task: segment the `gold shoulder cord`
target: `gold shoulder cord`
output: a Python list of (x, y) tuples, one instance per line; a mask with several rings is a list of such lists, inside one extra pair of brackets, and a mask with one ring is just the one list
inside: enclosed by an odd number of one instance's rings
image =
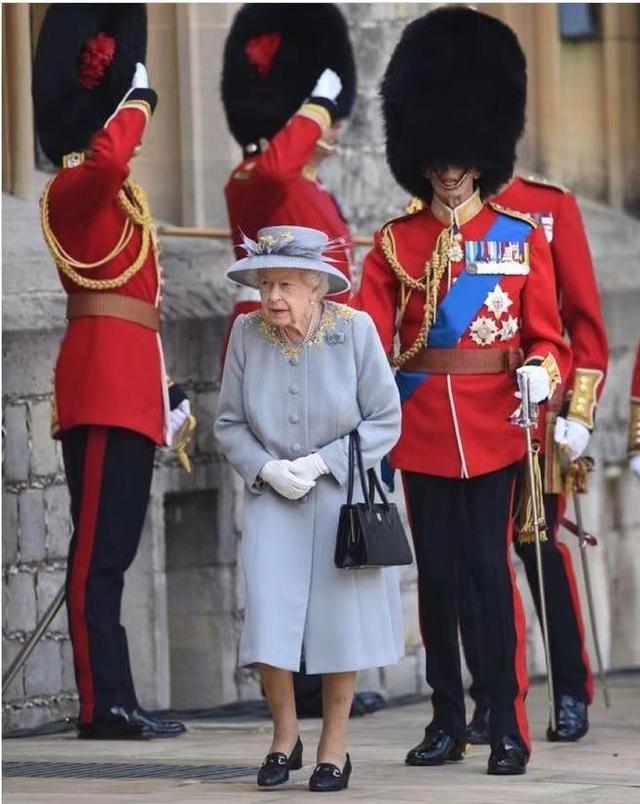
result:
[(426, 345), (429, 329), (435, 318), (440, 283), (448, 265), (452, 233), (450, 229), (445, 229), (440, 233), (432, 254), (425, 264), (423, 274), (420, 278), (411, 277), (402, 266), (397, 257), (390, 223), (381, 231), (381, 243), (383, 252), (389, 265), (401, 284), (401, 292), (398, 315), (396, 322), (396, 330), (399, 329), (413, 291), (417, 290), (425, 294), (425, 298), (423, 323), (416, 339), (410, 348), (390, 359), (391, 365), (399, 367), (415, 356)]
[[(80, 287), (93, 290), (110, 290), (123, 286), (140, 270), (146, 259), (153, 239), (154, 225), (146, 196), (141, 186), (132, 180), (128, 181), (125, 186), (118, 194), (117, 201), (126, 216), (124, 227), (118, 241), (112, 250), (104, 257), (94, 263), (83, 263), (74, 259), (64, 250), (52, 231), (49, 220), (49, 193), (53, 179), (46, 186), (40, 201), (40, 215), (43, 234), (50, 252), (56, 264), (63, 274)], [(104, 265), (120, 254), (127, 245), (132, 237), (135, 225), (140, 226), (142, 235), (140, 249), (135, 261), (116, 278), (100, 280), (89, 279), (81, 275), (78, 271), (88, 271)]]

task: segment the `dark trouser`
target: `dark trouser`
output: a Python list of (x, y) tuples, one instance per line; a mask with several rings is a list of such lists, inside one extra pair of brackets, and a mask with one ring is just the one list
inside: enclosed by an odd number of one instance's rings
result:
[(432, 689), (433, 721), (462, 743), (465, 739), (465, 711), (458, 634), (458, 619), (461, 591), (472, 566), (482, 610), (482, 643), (485, 649), (488, 695), (492, 709), (491, 740), (493, 745), (506, 735), (517, 736), (530, 748), (525, 700), (527, 688), (525, 625), (523, 610), (509, 558), (511, 538), (511, 514), (516, 466), (509, 467), (470, 479), (452, 479), (405, 472), (403, 478), (416, 551), (418, 574), (420, 623), (426, 651), (426, 678)]
[(79, 722), (85, 725), (114, 705), (135, 708), (137, 703), (130, 667), (126, 633), (119, 621), (125, 572), (134, 559), (139, 543), (149, 498), (155, 448), (154, 443), (146, 437), (125, 429), (97, 426), (81, 426), (62, 433), (62, 442), (65, 470), (70, 493), (74, 529), (69, 552), (67, 574), (67, 605), (77, 686), (80, 700)]
[[(557, 539), (557, 533), (565, 508), (564, 496), (547, 494), (544, 498), (548, 540), (541, 544), (554, 690), (556, 697), (567, 694), (590, 704), (593, 696), (593, 680), (584, 641), (584, 628), (577, 586), (568, 547)], [(473, 680), (469, 692), (477, 705), (488, 705), (488, 684), (487, 651), (482, 642), (482, 620), (477, 592), (472, 575), (463, 586), (460, 616), (461, 632), (465, 656)], [(523, 562), (536, 608), (540, 616), (539, 588), (534, 543), (516, 544), (516, 552)]]

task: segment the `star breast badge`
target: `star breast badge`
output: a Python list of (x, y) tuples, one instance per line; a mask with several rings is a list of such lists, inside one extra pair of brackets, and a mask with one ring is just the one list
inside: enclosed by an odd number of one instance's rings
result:
[(519, 328), (519, 324), (518, 319), (510, 315), (506, 320), (501, 323), (501, 327), (499, 333), (499, 338), (502, 343), (509, 340), (515, 336)]
[(513, 302), (505, 291), (504, 292), (498, 283), (494, 289), (489, 292), (485, 301), (484, 304), (495, 316), (499, 320), (506, 311), (512, 306)]
[(470, 337), (473, 342), (480, 346), (486, 346), (495, 342), (498, 332), (498, 328), (496, 322), (492, 319), (480, 315), (470, 326)]

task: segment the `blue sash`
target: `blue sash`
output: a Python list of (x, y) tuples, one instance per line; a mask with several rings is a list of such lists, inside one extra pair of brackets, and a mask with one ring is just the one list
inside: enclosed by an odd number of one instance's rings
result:
[[(499, 281), (500, 274), (473, 274), (463, 271), (438, 306), (435, 322), (430, 330), (427, 341), (427, 347), (442, 348), (454, 348), (469, 327), (483, 305), (488, 294)], [(499, 213), (491, 228), (484, 236), (483, 241), (501, 241), (526, 242), (531, 231), (531, 223)], [(399, 369), (395, 376), (402, 404), (408, 400), (413, 394), (429, 377), (428, 373), (407, 371)], [(389, 482), (389, 471), (393, 472), (385, 457), (382, 466), (382, 478), (392, 491), (393, 481)]]

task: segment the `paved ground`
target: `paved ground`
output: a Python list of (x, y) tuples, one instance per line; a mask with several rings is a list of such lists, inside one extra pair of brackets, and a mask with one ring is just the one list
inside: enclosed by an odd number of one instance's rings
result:
[[(552, 801), (559, 804), (612, 804), (640, 802), (640, 674), (612, 680), (612, 707), (608, 712), (599, 701), (591, 710), (592, 730), (581, 743), (570, 745), (549, 744), (543, 740), (546, 718), (544, 687), (534, 686), (529, 697), (535, 751), (526, 776), (501, 779), (485, 775), (488, 749), (477, 746), (463, 763), (437, 768), (409, 768), (403, 765), (404, 752), (420, 739), (429, 705), (420, 704), (386, 710), (351, 722), (351, 752), (354, 768), (349, 790), (340, 794), (340, 801), (379, 802), (428, 802), (432, 804), (507, 804)], [(302, 735), (305, 746), (304, 769), (293, 774), (287, 786), (266, 791), (256, 788), (254, 771), (233, 780), (207, 781), (188, 779), (167, 779), (149, 778), (130, 780), (43, 778), (5, 778), (3, 801), (30, 804), (61, 802), (68, 804), (180, 804), (208, 801), (234, 804), (310, 802), (306, 783), (313, 766), (319, 721), (304, 720)], [(152, 773), (160, 766), (256, 766), (269, 744), (269, 725), (265, 722), (193, 722), (187, 735), (175, 740), (158, 740), (145, 743), (92, 743), (77, 741), (73, 736), (4, 740), (4, 762), (96, 763), (102, 771), (107, 763), (136, 763), (146, 765)]]

